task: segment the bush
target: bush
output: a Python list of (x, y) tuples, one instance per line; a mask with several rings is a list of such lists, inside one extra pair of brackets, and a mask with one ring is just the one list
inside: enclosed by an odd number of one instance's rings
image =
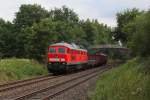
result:
[(135, 54), (140, 56), (145, 57), (150, 56), (150, 45), (149, 47), (150, 41), (150, 27), (149, 29), (150, 23), (150, 11), (146, 12), (136, 18), (134, 24), (132, 24), (133, 26), (131, 27), (136, 29), (132, 34), (132, 36), (130, 40), (128, 42), (130, 48), (131, 46), (131, 48)]
[(150, 96), (150, 74), (146, 74), (142, 72), (141, 73), (141, 68), (145, 65), (142, 63), (140, 63), (139, 59), (132, 59), (134, 60), (130, 60), (129, 62), (118, 68), (116, 68), (103, 74), (101, 78), (98, 82), (96, 88), (96, 89), (92, 97), (92, 100), (149, 100)]
[(141, 66), (139, 70), (141, 71), (139, 72), (142, 72), (146, 74), (150, 74), (150, 57), (141, 57), (143, 58), (139, 58), (139, 62), (140, 61), (142, 66)]
[(38, 75), (42, 75), (47, 74), (47, 72), (46, 68), (35, 61), (27, 59), (18, 59), (12, 58), (14, 59), (2, 59), (0, 62), (0, 82), (4, 82), (13, 80), (17, 80), (30, 78)]

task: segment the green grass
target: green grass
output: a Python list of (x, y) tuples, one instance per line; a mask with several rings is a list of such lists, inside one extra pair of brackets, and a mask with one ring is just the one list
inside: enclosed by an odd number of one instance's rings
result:
[(147, 66), (149, 62), (148, 60), (143, 63), (142, 61), (141, 63), (139, 59), (132, 59), (125, 64), (120, 66), (120, 67), (112, 69), (112, 70), (105, 73), (101, 76), (97, 83), (97, 85), (95, 91), (91, 96), (92, 100), (150, 100), (150, 74), (148, 73), (146, 73), (148, 69), (146, 68), (146, 64)]
[(46, 69), (45, 67), (44, 69), (44, 66), (35, 61), (27, 59), (17, 59), (13, 58), (11, 59), (4, 59), (0, 60), (0, 83), (2, 83), (14, 80), (18, 80), (25, 79), (33, 77), (40, 75), (44, 75), (48, 73)]

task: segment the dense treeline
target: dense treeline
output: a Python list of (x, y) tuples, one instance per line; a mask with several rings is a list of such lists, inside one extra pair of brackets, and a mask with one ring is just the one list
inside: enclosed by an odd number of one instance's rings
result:
[(16, 14), (16, 16), (13, 22), (7, 22), (2, 19), (0, 19), (0, 54), (1, 58), (10, 57), (31, 58), (39, 60), (41, 60), (46, 57), (45, 56), (47, 50), (47, 46), (52, 43), (57, 42), (63, 41), (68, 42), (74, 42), (78, 44), (82, 45), (86, 47), (90, 45), (99, 44), (103, 44), (110, 43), (111, 41), (110, 28), (103, 24), (101, 24), (96, 20), (80, 20), (77, 14), (72, 10), (64, 6), (61, 8), (56, 8), (49, 11), (43, 8), (39, 5), (34, 4), (36, 5), (21, 5), (20, 9), (19, 10)]
[(150, 10), (144, 11), (139, 11), (139, 10), (134, 8), (134, 9), (127, 10), (123, 12), (118, 13), (117, 16), (118, 28), (117, 26), (115, 33), (114, 31), (114, 35), (119, 41), (119, 39), (126, 45), (130, 48), (131, 48), (133, 55), (137, 55), (142, 57), (146, 57), (150, 56), (150, 45), (149, 47), (150, 41), (150, 27), (149, 29), (150, 23)]
[(92, 100), (149, 100), (150, 98), (150, 49), (150, 45), (149, 47), (150, 41), (150, 9), (146, 11), (141, 11), (137, 9), (133, 8), (135, 9), (129, 9), (124, 11), (117, 14), (117, 21), (118, 25), (116, 29), (113, 33), (114, 36), (116, 40), (121, 40), (122, 43), (127, 46), (131, 49), (132, 53), (135, 58), (122, 65), (122, 63), (119, 68), (115, 68), (110, 71), (107, 72), (102, 75), (101, 78), (98, 83), (94, 94)]

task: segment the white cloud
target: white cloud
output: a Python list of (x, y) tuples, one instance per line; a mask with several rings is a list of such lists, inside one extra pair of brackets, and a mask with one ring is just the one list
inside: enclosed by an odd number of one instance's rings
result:
[(127, 8), (133, 8), (135, 7), (141, 9), (146, 9), (150, 8), (150, 0), (4, 0), (0, 0), (0, 17), (5, 18), (3, 19), (12, 21), (15, 16), (15, 11), (16, 13), (19, 9), (19, 6), (22, 4), (35, 4), (33, 3), (39, 4), (43, 7), (49, 10), (55, 7), (60, 7), (63, 5), (65, 5), (72, 9), (78, 14), (80, 18), (84, 19), (88, 18), (93, 19), (98, 19), (99, 21), (109, 25), (110, 26), (116, 26), (115, 14), (120, 11), (122, 11)]

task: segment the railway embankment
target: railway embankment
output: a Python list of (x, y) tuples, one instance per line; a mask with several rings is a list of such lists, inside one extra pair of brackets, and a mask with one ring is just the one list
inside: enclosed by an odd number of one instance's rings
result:
[[(42, 77), (38, 77), (33, 79), (21, 81), (19, 81), (13, 84), (13, 83), (1, 85), (0, 88), (0, 99), (2, 100), (6, 99), (21, 100), (34, 100), (32, 99), (41, 100), (47, 100), (51, 99), (58, 100), (78, 100), (82, 98), (87, 98), (83, 92), (83, 91), (89, 89), (87, 88), (91, 86), (90, 83), (90, 79), (91, 81), (93, 80), (94, 82), (94, 79), (104, 72), (110, 70), (112, 67), (103, 66), (101, 67), (80, 71), (76, 73), (72, 73), (64, 75), (60, 75), (56, 76), (48, 75)], [(78, 93), (83, 93), (79, 97)], [(74, 97), (78, 97), (79, 98), (74, 98)], [(67, 97), (66, 95), (67, 92)], [(86, 100), (88, 99), (83, 99)]]
[(142, 59), (138, 58), (134, 58), (134, 59), (128, 61), (127, 63), (120, 65), (120, 67), (112, 69), (112, 70), (106, 72), (101, 76), (97, 82), (96, 88), (91, 97), (92, 99), (93, 100), (149, 100), (150, 98), (150, 58), (146, 58)]
[(34, 77), (40, 75), (44, 75), (48, 74), (47, 69), (42, 66), (42, 65), (35, 61), (27, 59), (19, 59), (13, 58), (11, 59), (4, 59), (0, 60), (0, 84), (5, 83), (11, 81), (20, 80)]

